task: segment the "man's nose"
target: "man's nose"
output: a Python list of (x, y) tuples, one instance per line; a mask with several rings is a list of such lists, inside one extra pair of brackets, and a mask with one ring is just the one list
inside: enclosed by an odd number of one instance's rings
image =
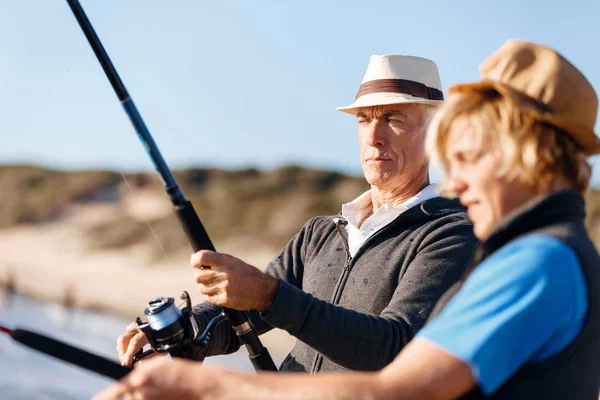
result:
[(374, 147), (379, 147), (384, 145), (386, 140), (386, 136), (384, 124), (381, 120), (376, 119), (369, 125), (366, 140), (368, 145)]

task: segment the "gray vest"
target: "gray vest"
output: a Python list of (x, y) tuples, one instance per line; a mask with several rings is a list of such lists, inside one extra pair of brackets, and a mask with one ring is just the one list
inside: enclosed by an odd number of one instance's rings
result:
[(437, 315), (456, 293), (473, 270), (490, 255), (511, 241), (529, 234), (544, 234), (557, 238), (572, 247), (578, 255), (587, 287), (589, 308), (586, 322), (581, 333), (567, 348), (555, 355), (539, 363), (528, 363), (521, 368), (491, 396), (487, 397), (477, 388), (463, 397), (463, 399), (542, 399), (546, 400), (557, 399), (597, 400), (600, 386), (600, 257), (588, 235), (584, 223), (585, 210), (583, 197), (574, 191), (563, 191), (535, 199), (517, 210), (502, 220), (487, 240), (481, 243), (474, 255), (471, 267), (460, 282), (456, 284), (440, 299), (430, 317)]

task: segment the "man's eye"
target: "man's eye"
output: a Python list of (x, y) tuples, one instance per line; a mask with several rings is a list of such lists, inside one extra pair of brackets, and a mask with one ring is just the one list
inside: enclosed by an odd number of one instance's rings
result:
[(399, 117), (396, 117), (392, 116), (388, 118), (388, 123), (405, 123), (405, 120), (403, 118)]

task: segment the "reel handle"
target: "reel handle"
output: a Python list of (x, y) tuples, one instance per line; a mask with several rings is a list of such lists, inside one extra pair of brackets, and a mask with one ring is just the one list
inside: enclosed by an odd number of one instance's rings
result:
[(155, 353), (158, 353), (153, 349), (151, 348), (145, 351), (144, 351), (142, 347), (133, 357), (133, 361), (134, 363), (143, 359)]

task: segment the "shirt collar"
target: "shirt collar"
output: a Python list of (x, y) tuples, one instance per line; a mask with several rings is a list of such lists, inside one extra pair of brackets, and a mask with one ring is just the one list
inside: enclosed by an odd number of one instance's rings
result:
[[(424, 188), (414, 196), (410, 198), (401, 204), (395, 206), (387, 203), (383, 205), (372, 215), (365, 222), (374, 217), (377, 219), (385, 218), (386, 219), (393, 219), (406, 210), (431, 198), (439, 196), (437, 189), (437, 184), (430, 184)], [(372, 210), (372, 203), (371, 190), (362, 194), (352, 201), (342, 205), (342, 217), (348, 220), (348, 222), (357, 228), (360, 223)]]

